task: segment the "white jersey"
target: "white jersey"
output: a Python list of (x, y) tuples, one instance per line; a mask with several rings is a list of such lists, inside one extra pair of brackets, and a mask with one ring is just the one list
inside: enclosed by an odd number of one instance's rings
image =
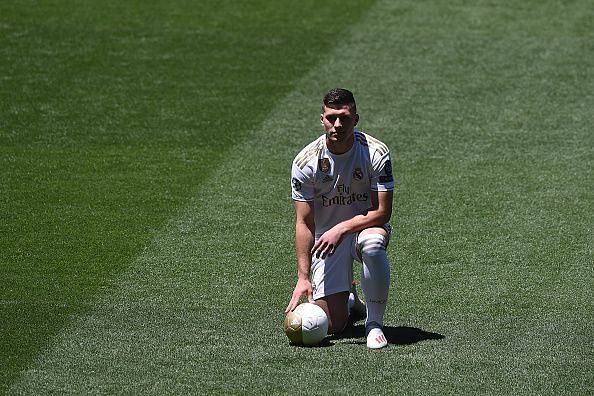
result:
[(292, 167), (292, 199), (298, 201), (314, 201), (315, 235), (317, 240), (323, 233), (335, 225), (367, 211), (371, 208), (370, 191), (391, 191), (394, 187), (390, 154), (388, 147), (380, 141), (363, 132), (355, 131), (353, 147), (347, 152), (339, 155), (331, 153), (326, 146), (326, 138), (324, 134), (308, 145), (295, 157)]

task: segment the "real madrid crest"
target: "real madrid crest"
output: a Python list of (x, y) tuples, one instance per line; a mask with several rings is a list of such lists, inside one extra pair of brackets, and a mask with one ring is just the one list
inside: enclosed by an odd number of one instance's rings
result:
[(362, 180), (363, 176), (363, 174), (361, 168), (355, 168), (353, 172), (353, 178), (357, 180)]
[(322, 172), (327, 173), (329, 173), (331, 169), (330, 161), (329, 158), (320, 158), (319, 161), (319, 168)]

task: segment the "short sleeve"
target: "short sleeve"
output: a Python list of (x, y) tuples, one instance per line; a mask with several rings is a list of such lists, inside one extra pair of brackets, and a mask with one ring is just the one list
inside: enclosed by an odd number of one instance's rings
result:
[(374, 191), (390, 191), (394, 189), (394, 180), (392, 166), (391, 156), (389, 152), (384, 155), (374, 160), (372, 165), (373, 167), (371, 181), (371, 189)]
[(293, 162), (291, 177), (292, 199), (298, 201), (310, 201), (314, 200), (315, 196), (314, 186), (313, 179), (313, 170), (308, 168), (307, 165), (303, 170)]

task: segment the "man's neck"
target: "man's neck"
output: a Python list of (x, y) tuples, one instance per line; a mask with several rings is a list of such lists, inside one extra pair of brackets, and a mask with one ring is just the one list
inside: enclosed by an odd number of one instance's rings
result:
[(349, 151), (353, 147), (354, 143), (354, 133), (348, 139), (342, 142), (334, 141), (329, 140), (331, 139), (326, 138), (326, 146), (331, 153), (338, 155), (343, 154)]

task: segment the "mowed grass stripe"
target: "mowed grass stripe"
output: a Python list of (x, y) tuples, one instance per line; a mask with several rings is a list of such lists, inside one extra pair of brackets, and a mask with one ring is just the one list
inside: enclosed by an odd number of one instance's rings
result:
[[(592, 393), (592, 229), (593, 198), (588, 182), (591, 177), (592, 82), (586, 78), (592, 67), (591, 33), (581, 19), (593, 10), (584, 2), (568, 7), (560, 4), (490, 5), (391, 3), (379, 2), (322, 63), (302, 80), (296, 90), (273, 109), (269, 117), (221, 167), (138, 260), (132, 271), (113, 285), (113, 292), (57, 338), (55, 344), (26, 372), (13, 390), (28, 393), (46, 389), (170, 393), (198, 390), (203, 393), (286, 393), (323, 387), (323, 393), (434, 394)], [(289, 347), (280, 329), (282, 310), (293, 287), (292, 212), (288, 195), (288, 166), (295, 151), (318, 135), (319, 96), (328, 86), (351, 86), (358, 95), (362, 128), (388, 143), (398, 158), (394, 167), (399, 179), (394, 223), (396, 230), (390, 251), (396, 277), (387, 316), (393, 346), (379, 353), (366, 352), (361, 334), (333, 341), (328, 348), (304, 349)], [(446, 338), (422, 340), (430, 333)]]
[[(285, 388), (276, 376), (259, 372), (263, 358), (271, 364), (278, 362), (278, 345), (285, 350), (281, 360), (290, 358), (291, 351), (281, 330), (283, 303), (288, 295), (294, 269), (292, 242), (292, 211), (288, 191), (287, 167), (299, 144), (319, 130), (317, 116), (320, 90), (310, 74), (301, 84), (308, 92), (298, 91), (279, 102), (263, 125), (252, 133), (249, 140), (231, 150), (228, 157), (199, 189), (179, 216), (170, 222), (128, 271), (109, 288), (113, 291), (98, 302), (93, 310), (79, 318), (56, 338), (55, 344), (42, 355), (12, 388), (10, 392), (29, 393), (53, 391), (84, 392), (161, 393), (263, 391), (281, 391)], [(326, 62), (336, 62), (339, 58), (325, 57)]]

